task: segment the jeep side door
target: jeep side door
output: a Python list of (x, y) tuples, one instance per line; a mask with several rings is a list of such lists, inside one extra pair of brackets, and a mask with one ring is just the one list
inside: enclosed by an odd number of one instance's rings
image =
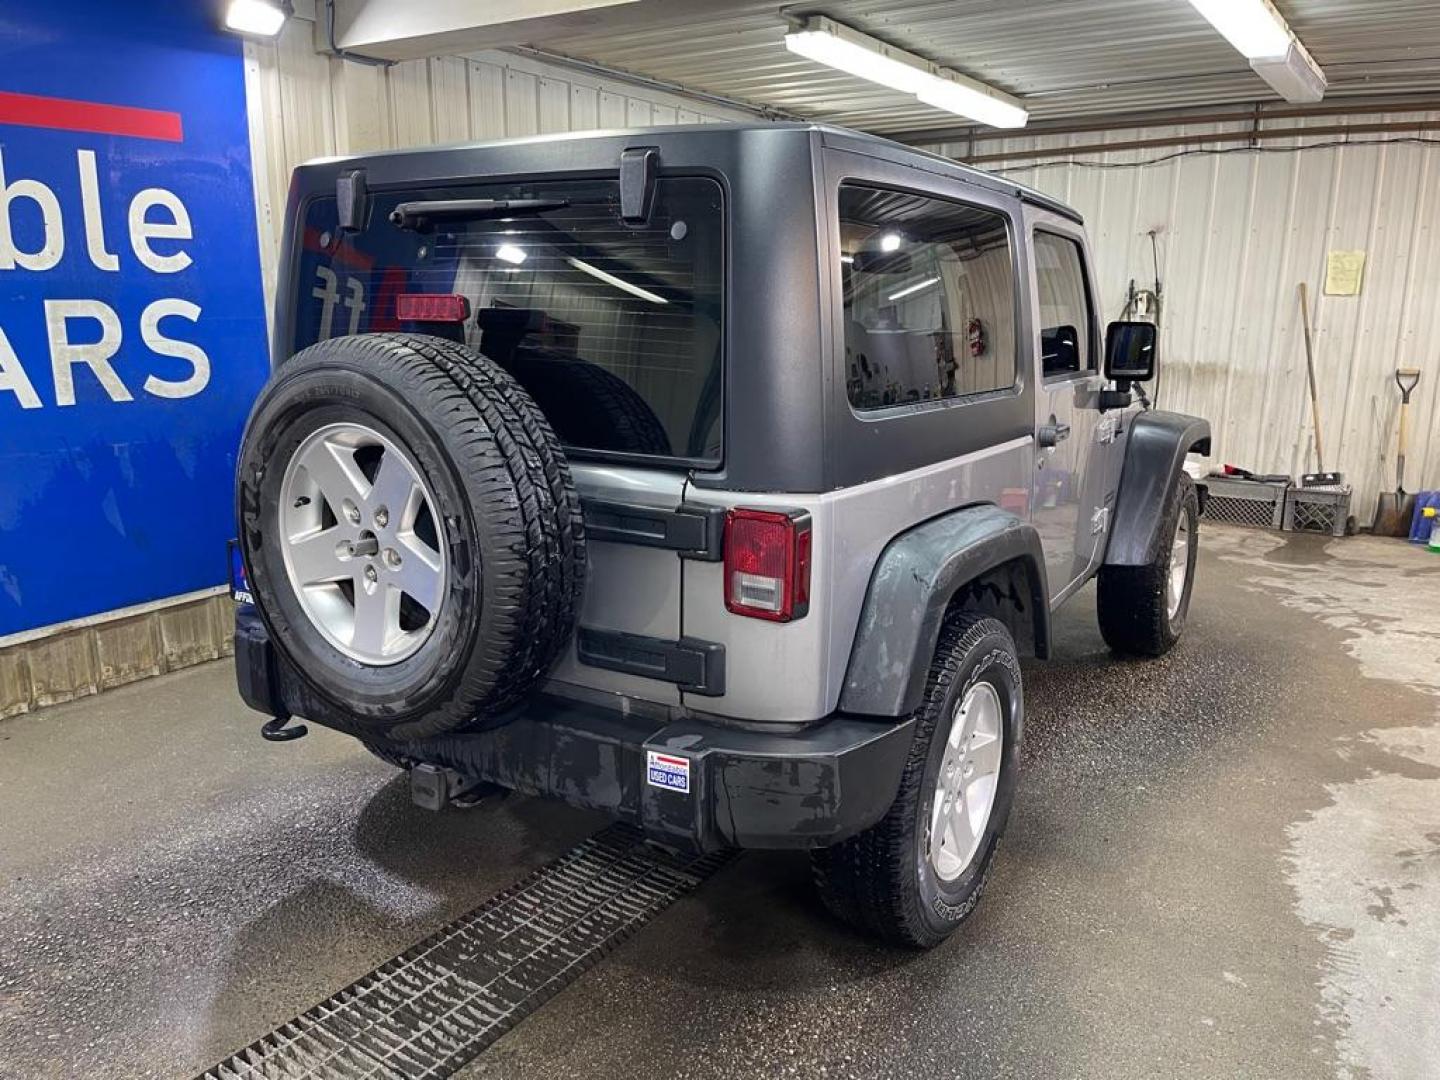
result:
[(1060, 602), (1087, 579), (1102, 558), (1119, 475), (1111, 466), (1121, 427), (1116, 421), (1102, 417), (1097, 404), (1101, 388), (1101, 335), (1083, 230), (1071, 220), (1035, 207), (1027, 207), (1026, 220), (1030, 246), (1030, 289), (1034, 313), (1037, 393), (1036, 468), (1033, 473), (1032, 518), (1044, 546), (1052, 605)]

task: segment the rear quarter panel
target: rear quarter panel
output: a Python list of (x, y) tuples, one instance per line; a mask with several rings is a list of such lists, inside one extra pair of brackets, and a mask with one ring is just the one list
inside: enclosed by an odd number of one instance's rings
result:
[(805, 617), (786, 624), (730, 614), (724, 606), (722, 563), (684, 562), (684, 634), (726, 646), (727, 692), (718, 698), (685, 696), (685, 704), (701, 711), (743, 720), (802, 722), (824, 717), (837, 709), (859, 618), (874, 567), (885, 546), (904, 530), (947, 511), (979, 503), (999, 503), (1002, 491), (1024, 488), (1034, 455), (1032, 438), (1025, 437), (926, 467), (819, 495), (757, 494), (688, 488), (685, 500), (698, 504), (765, 509), (805, 509), (813, 517), (814, 553), (810, 610)]

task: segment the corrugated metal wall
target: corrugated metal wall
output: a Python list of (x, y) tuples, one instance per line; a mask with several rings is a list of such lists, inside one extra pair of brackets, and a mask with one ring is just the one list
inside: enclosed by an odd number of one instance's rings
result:
[(748, 114), (704, 106), (685, 98), (577, 73), (572, 70), (501, 52), (413, 61), (382, 68), (344, 62), (316, 52), (313, 22), (298, 17), (289, 21), (277, 44), (246, 42), (246, 64), (258, 211), (260, 216), (267, 304), (273, 296), (275, 259), (291, 169), (305, 160), (328, 155), (554, 132), (691, 123), (750, 118)]
[[(1355, 134), (1344, 148), (1291, 150), (1337, 140), (1333, 135), (1266, 141), (1259, 152), (1172, 156), (1183, 151), (1152, 148), (1085, 155), (1088, 164), (1064, 163), (1066, 146), (1238, 129), (1212, 126), (1010, 139), (982, 144), (984, 153), (1053, 148), (1059, 166), (1037, 167), (1022, 161), (1004, 175), (1058, 196), (1084, 213), (1096, 258), (1102, 309), (1107, 319), (1119, 317), (1131, 278), (1142, 288), (1154, 287), (1149, 231), (1157, 230), (1164, 298), (1159, 404), (1211, 418), (1216, 437), (1214, 460), (1293, 475), (1315, 468), (1297, 285), (1304, 280), (1310, 288), (1326, 467), (1342, 469), (1356, 489), (1351, 509), (1364, 524), (1370, 520), (1378, 492), (1394, 485), (1399, 392), (1392, 378), (1396, 366), (1419, 367), (1424, 373), (1412, 405), (1408, 489), (1440, 487), (1440, 439), (1435, 414), (1440, 381), (1440, 143), (1359, 144), (1398, 136)], [(1332, 250), (1365, 250), (1363, 290), (1355, 297), (1323, 296), (1326, 256)], [(1410, 114), (1352, 119), (1418, 122), (1436, 116)], [(962, 159), (969, 147), (952, 145), (937, 149)]]

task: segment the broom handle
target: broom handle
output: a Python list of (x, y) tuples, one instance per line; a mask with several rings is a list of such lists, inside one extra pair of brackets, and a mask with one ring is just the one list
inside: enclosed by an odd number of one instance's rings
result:
[(1306, 283), (1302, 281), (1299, 285), (1300, 302), (1301, 302), (1309, 389), (1316, 448), (1318, 471), (1324, 472), (1324, 457), (1321, 424), (1317, 393), (1308, 304), (1308, 291)]

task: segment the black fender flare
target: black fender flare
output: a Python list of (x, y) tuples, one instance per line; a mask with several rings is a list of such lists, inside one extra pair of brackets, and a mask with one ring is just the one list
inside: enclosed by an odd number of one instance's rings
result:
[(1049, 656), (1050, 616), (1044, 557), (1039, 534), (1032, 525), (1009, 512), (988, 504), (953, 511), (914, 527), (890, 541), (877, 560), (864, 601), (839, 702), (841, 712), (880, 716), (901, 716), (919, 707), (945, 613), (957, 591), (983, 574), (1007, 563), (1019, 563), (1025, 578), (1025, 595), (1021, 596), (1033, 631), (1036, 656)]
[(1154, 558), (1167, 497), (1180, 474), (1186, 454), (1193, 451), (1208, 455), (1211, 447), (1211, 430), (1208, 420), (1183, 414), (1152, 410), (1138, 414), (1130, 426), (1113, 521), (1109, 535), (1104, 562), (1107, 566), (1145, 566)]

